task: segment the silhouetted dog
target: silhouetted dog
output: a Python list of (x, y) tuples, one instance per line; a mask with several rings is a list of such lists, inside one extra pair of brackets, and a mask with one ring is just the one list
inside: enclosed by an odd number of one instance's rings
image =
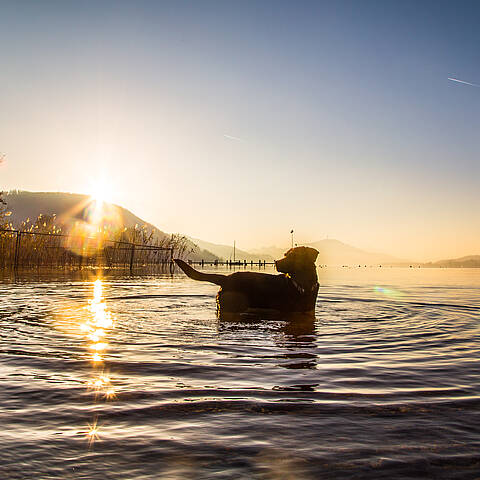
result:
[(317, 279), (315, 263), (318, 253), (316, 249), (308, 247), (295, 247), (286, 252), (284, 258), (275, 262), (276, 269), (283, 274), (276, 275), (253, 272), (238, 272), (228, 275), (199, 272), (180, 259), (175, 259), (176, 264), (192, 279), (211, 282), (221, 287), (217, 295), (217, 312), (220, 317), (222, 313), (239, 313), (254, 309), (271, 309), (286, 313), (299, 312), (313, 314), (319, 286)]

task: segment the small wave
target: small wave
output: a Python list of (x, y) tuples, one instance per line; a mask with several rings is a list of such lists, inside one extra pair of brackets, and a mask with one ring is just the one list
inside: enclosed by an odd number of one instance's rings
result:
[(406, 301), (387, 299), (364, 298), (360, 297), (338, 297), (331, 296), (325, 297), (319, 296), (317, 302), (321, 305), (322, 302), (328, 303), (347, 302), (384, 303), (392, 303), (401, 306), (413, 306), (437, 308), (449, 308), (476, 311), (480, 312), (480, 305), (466, 305), (450, 303), (434, 303), (420, 302)]
[(117, 300), (128, 300), (141, 299), (164, 298), (212, 298), (212, 295), (202, 294), (154, 294), (152, 295), (134, 295), (116, 296), (108, 297), (104, 300), (110, 301)]

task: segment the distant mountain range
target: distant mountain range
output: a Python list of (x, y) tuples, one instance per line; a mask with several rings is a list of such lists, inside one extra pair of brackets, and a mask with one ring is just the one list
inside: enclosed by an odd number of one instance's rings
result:
[[(334, 239), (326, 239), (304, 245), (318, 249), (319, 253), (317, 264), (331, 266), (347, 266), (361, 265), (374, 266), (378, 265), (387, 266), (418, 266), (427, 267), (480, 268), (480, 255), (474, 255), (457, 258), (425, 263), (404, 259), (381, 253), (370, 252), (354, 247)], [(269, 262), (281, 258), (290, 247), (280, 248), (273, 246), (247, 251), (236, 248), (235, 260), (257, 261), (260, 259)], [(223, 245), (192, 238), (190, 239), (201, 248), (208, 251), (225, 260), (233, 260), (233, 245)]]
[(235, 259), (234, 256), (234, 250), (233, 245), (228, 245), (216, 244), (198, 239), (189, 237), (189, 239), (201, 249), (211, 252), (215, 255), (224, 260), (240, 260), (254, 261), (256, 262), (260, 260), (270, 262), (279, 257), (274, 257), (268, 254), (258, 254), (235, 248)]
[[(319, 252), (318, 264), (331, 266), (354, 265), (361, 265), (406, 266), (411, 265), (429, 267), (480, 267), (480, 255), (472, 255), (454, 259), (449, 259), (426, 263), (414, 262), (385, 254), (365, 251), (349, 245), (334, 239), (325, 239), (305, 245), (316, 248)], [(9, 193), (5, 196), (8, 208), (13, 213), (9, 219), (17, 229), (27, 217), (34, 221), (40, 214), (47, 215), (55, 214), (59, 217), (73, 215), (80, 217), (84, 214), (78, 210), (78, 205), (86, 205), (90, 204), (90, 198), (86, 195), (67, 193), (14, 191)], [(189, 249), (193, 251), (186, 257), (196, 261), (202, 259), (208, 262), (218, 259), (233, 260), (233, 245), (227, 245), (217, 244), (194, 238), (187, 237), (189, 242)], [(251, 261), (264, 260), (268, 262), (282, 257), (289, 247), (280, 248), (272, 246), (248, 251), (240, 249), (235, 249), (235, 259)], [(169, 235), (122, 207), (108, 204), (118, 210), (121, 225), (125, 227), (131, 227), (144, 225), (161, 238)]]
[(442, 260), (435, 262), (429, 262), (422, 265), (425, 267), (450, 268), (480, 268), (480, 255), (471, 255), (453, 259), (448, 259)]
[(390, 255), (380, 253), (368, 252), (346, 244), (338, 240), (332, 239), (325, 239), (320, 241), (308, 244), (308, 246), (315, 247), (319, 252), (319, 263), (327, 265), (354, 265), (358, 264), (375, 265), (402, 265), (411, 264), (412, 262), (407, 260), (398, 258)]
[[(319, 252), (317, 263), (330, 266), (355, 265), (403, 265), (412, 264), (408, 260), (400, 259), (393, 256), (379, 253), (368, 252), (349, 245), (334, 239), (326, 239), (304, 245), (316, 248)], [(276, 258), (281, 258), (288, 248), (267, 247), (257, 250), (256, 255), (270, 255)]]

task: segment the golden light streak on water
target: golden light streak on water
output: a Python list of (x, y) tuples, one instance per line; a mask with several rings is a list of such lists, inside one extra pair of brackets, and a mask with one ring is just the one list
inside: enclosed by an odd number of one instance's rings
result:
[(89, 346), (89, 348), (94, 350), (99, 351), (105, 350), (108, 346), (108, 344), (103, 342), (98, 342), (100, 343), (94, 343)]
[(98, 278), (94, 281), (93, 286), (94, 284), (94, 300), (97, 304), (98, 303), (101, 301), (103, 288), (102, 282), (100, 278)]
[(86, 424), (88, 425), (88, 429), (86, 433), (87, 439), (90, 447), (96, 440), (99, 440), (99, 429), (97, 420), (96, 418), (92, 424)]
[(100, 354), (96, 353), (95, 353), (92, 358), (92, 361), (95, 363), (102, 362), (103, 360), (102, 356)]
[(109, 345), (107, 339), (108, 330), (114, 327), (113, 315), (108, 309), (103, 296), (104, 285), (101, 278), (97, 278), (93, 283), (93, 298), (89, 300), (86, 309), (89, 314), (87, 320), (80, 325), (80, 330), (87, 335), (86, 337), (89, 342), (88, 349), (94, 351), (91, 358), (94, 364), (104, 362), (105, 352)]
[(99, 342), (102, 336), (103, 337), (105, 335), (105, 331), (102, 329), (97, 329), (88, 335), (88, 338), (94, 342)]
[[(91, 390), (94, 395), (94, 403), (94, 408), (100, 400), (111, 401), (116, 399), (116, 391), (111, 382), (111, 376), (108, 371), (104, 370), (104, 366), (108, 356), (105, 352), (109, 345), (107, 340), (108, 334), (114, 326), (114, 321), (112, 313), (108, 309), (104, 297), (104, 284), (101, 278), (97, 278), (93, 283), (93, 294), (86, 307), (85, 307), (87, 319), (84, 323), (80, 324), (80, 329), (87, 340), (87, 344), (88, 350), (93, 351), (91, 358), (93, 368), (92, 377), (87, 383), (87, 390)], [(90, 448), (95, 441), (99, 439), (99, 429), (97, 420), (98, 414), (86, 433)]]
[(88, 303), (87, 310), (90, 314), (88, 320), (80, 325), (80, 330), (87, 334), (87, 339), (91, 342), (88, 349), (96, 351), (92, 356), (92, 362), (97, 363), (101, 362), (105, 359), (97, 352), (104, 352), (108, 347), (108, 342), (105, 338), (109, 329), (113, 328), (114, 324), (112, 313), (108, 311), (106, 303), (103, 297), (103, 292), (104, 286), (101, 278), (97, 278), (93, 283), (93, 298)]
[(97, 391), (101, 389), (105, 389), (105, 391), (113, 389), (112, 385), (111, 387), (110, 377), (106, 375), (99, 375), (99, 376), (92, 379), (87, 382), (87, 388), (90, 389)]
[(107, 399), (111, 400), (116, 398), (116, 392), (114, 388), (109, 388), (109, 389), (105, 391), (104, 396)]

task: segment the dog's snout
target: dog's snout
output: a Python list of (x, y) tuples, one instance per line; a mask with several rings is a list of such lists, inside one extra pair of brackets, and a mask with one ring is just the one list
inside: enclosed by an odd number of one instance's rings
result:
[(284, 259), (280, 259), (275, 261), (275, 266), (277, 271), (280, 272), (285, 273), (285, 266), (286, 268), (285, 261), (285, 257)]

